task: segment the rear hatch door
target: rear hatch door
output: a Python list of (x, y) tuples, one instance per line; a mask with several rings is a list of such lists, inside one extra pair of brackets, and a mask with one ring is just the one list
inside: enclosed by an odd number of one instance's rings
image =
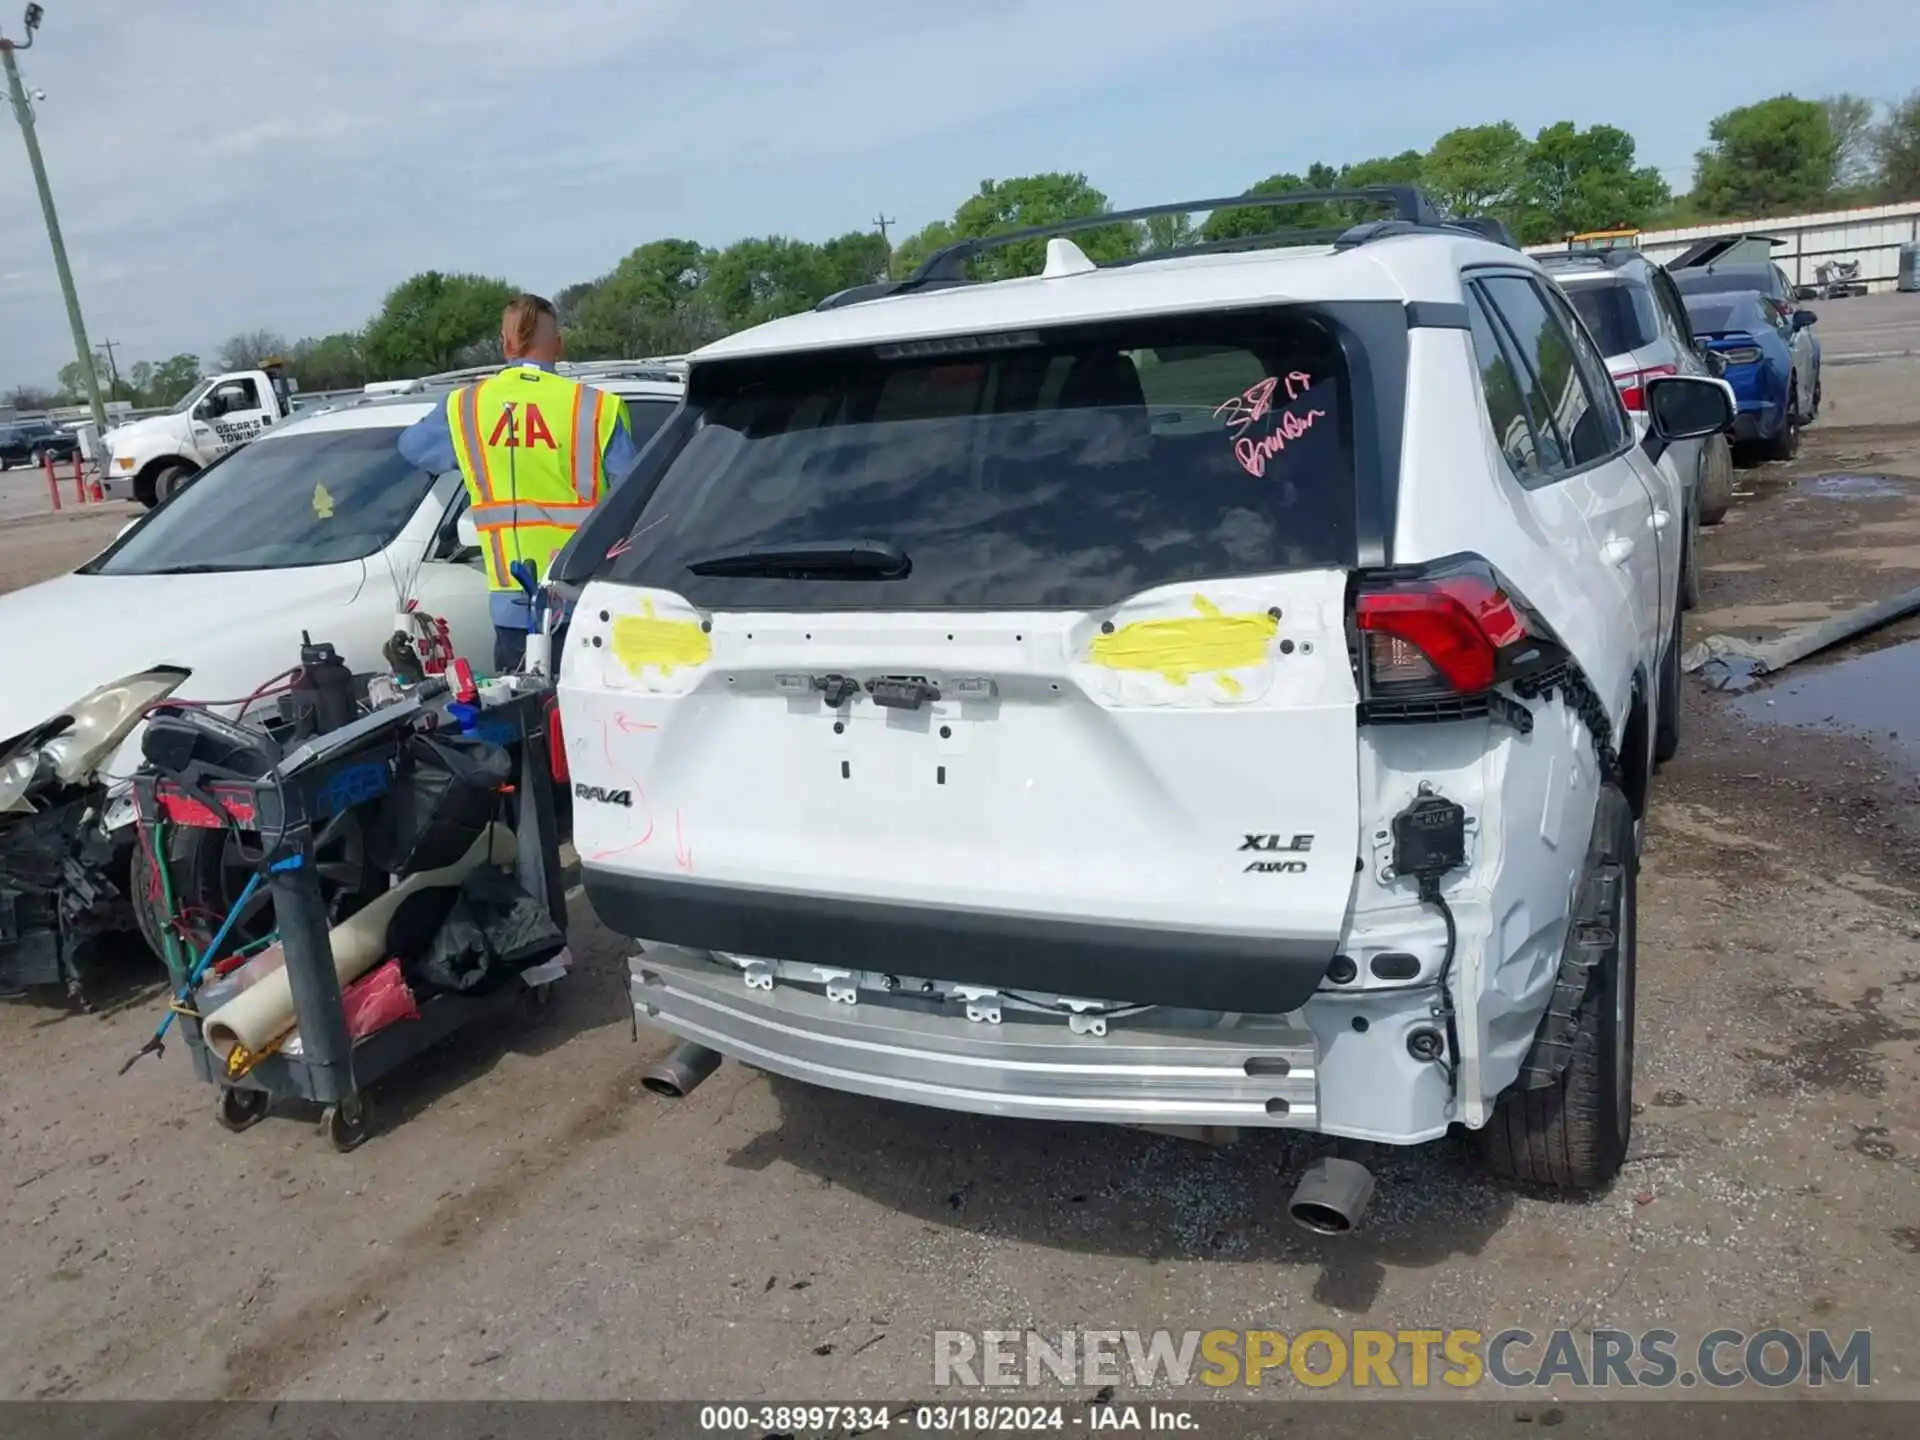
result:
[(565, 657), (561, 698), (576, 796), (575, 833), (591, 898), (609, 924), (641, 938), (826, 965), (1071, 996), (1273, 1013), (1305, 1001), (1342, 935), (1358, 853), (1356, 694), (1345, 637), (1355, 527), (1348, 382), (1337, 339), (1322, 323), (1277, 312), (1257, 317), (1158, 320), (1000, 340), (1002, 348), (927, 355), (866, 351), (728, 366), (620, 552), (582, 594)]

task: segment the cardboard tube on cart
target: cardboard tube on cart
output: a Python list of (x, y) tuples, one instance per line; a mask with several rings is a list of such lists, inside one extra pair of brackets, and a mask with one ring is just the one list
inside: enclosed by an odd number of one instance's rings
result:
[[(394, 914), (409, 896), (427, 888), (456, 886), (482, 865), (507, 866), (516, 859), (517, 841), (513, 830), (494, 822), (461, 859), (446, 868), (410, 875), (328, 932), (334, 968), (342, 988), (387, 957), (386, 936)], [(203, 1039), (210, 1050), (224, 1061), (237, 1046), (257, 1055), (269, 1050), (296, 1024), (290, 984), (284, 965), (231, 999), (203, 1020)]]

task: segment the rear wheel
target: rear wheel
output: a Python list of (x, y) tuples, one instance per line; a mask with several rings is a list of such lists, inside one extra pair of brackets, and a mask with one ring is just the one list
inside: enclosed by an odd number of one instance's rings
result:
[(1761, 452), (1764, 459), (1775, 461), (1790, 461), (1797, 455), (1800, 441), (1799, 401), (1796, 383), (1790, 383), (1780, 431), (1775, 437), (1762, 442)]
[(1658, 764), (1668, 761), (1677, 754), (1681, 744), (1681, 696), (1682, 674), (1681, 660), (1682, 632), (1680, 617), (1676, 614), (1674, 625), (1662, 659), (1657, 702), (1653, 760)]
[(1730, 507), (1734, 486), (1732, 448), (1723, 434), (1709, 438), (1702, 477), (1699, 512), (1699, 523), (1703, 526), (1713, 526), (1721, 523)]
[(1691, 610), (1697, 606), (1700, 598), (1699, 553), (1699, 517), (1695, 510), (1683, 538), (1683, 547), (1679, 588), (1679, 601), (1682, 609)]
[(1495, 1174), (1517, 1181), (1573, 1191), (1595, 1190), (1611, 1182), (1623, 1163), (1630, 1138), (1637, 925), (1637, 865), (1634, 818), (1624, 793), (1610, 784), (1602, 789), (1597, 827), (1604, 827), (1605, 839), (1590, 864), (1618, 867), (1619, 879), (1613, 895), (1610, 949), (1591, 971), (1586, 995), (1579, 1005), (1570, 1057), (1555, 1083), (1538, 1089), (1511, 1089), (1502, 1096), (1489, 1123), (1474, 1135), (1481, 1159)]

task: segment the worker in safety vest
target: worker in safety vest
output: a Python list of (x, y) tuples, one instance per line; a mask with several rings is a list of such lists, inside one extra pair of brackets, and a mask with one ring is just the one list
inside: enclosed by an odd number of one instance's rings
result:
[(529, 594), (509, 569), (518, 560), (533, 562), (539, 584), (545, 584), (553, 558), (615, 481), (624, 477), (637, 458), (627, 406), (620, 397), (553, 373), (564, 347), (552, 303), (536, 295), (518, 295), (504, 308), (500, 340), (508, 365), (499, 373), (451, 393), (445, 404), (401, 433), (398, 450), (408, 462), (436, 475), (457, 468), (464, 479), (481, 542), (495, 628), (494, 668), (501, 673), (520, 668), (533, 615)]

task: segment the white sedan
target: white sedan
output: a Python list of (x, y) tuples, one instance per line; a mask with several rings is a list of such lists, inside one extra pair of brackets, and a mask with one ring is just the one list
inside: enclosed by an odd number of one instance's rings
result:
[[(69, 714), (77, 735), (97, 724), (108, 738), (118, 725), (80, 702), (130, 676), (167, 666), (189, 671), (174, 694), (195, 701), (238, 702), (298, 663), (303, 632), (333, 645), (355, 672), (387, 669), (382, 652), (407, 601), (447, 621), (455, 650), (485, 674), (494, 644), (487, 583), (459, 474), (430, 475), (406, 463), (396, 448), (400, 431), (444, 402), (445, 391), (372, 400), (288, 421), (205, 469), (76, 572), (0, 597), (0, 627), (9, 637), (9, 680), (0, 690), (0, 757)], [(131, 841), (129, 777), (142, 761), (137, 725), (103, 753), (87, 780), (104, 783), (105, 824), (122, 854)], [(678, 381), (595, 376), (597, 385), (628, 400), (637, 445), (644, 446), (682, 398)], [(178, 880), (210, 908), (226, 896), (218, 862)], [(354, 856), (343, 854), (334, 876), (322, 855), (322, 874), (351, 889)], [(0, 796), (0, 813), (32, 807), (25, 793)]]

